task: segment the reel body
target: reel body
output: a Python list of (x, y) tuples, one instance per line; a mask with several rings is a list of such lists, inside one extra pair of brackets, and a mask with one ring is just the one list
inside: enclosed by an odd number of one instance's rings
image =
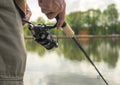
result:
[(31, 32), (36, 42), (38, 43), (47, 49), (50, 50), (50, 49), (58, 47), (58, 43), (52, 38), (52, 35), (47, 31), (49, 30), (54, 27), (52, 26), (46, 26), (45, 24), (37, 25), (29, 24), (29, 29)]

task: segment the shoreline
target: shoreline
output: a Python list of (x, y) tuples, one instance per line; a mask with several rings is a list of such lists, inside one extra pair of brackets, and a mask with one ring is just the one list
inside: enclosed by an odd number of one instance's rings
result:
[[(75, 35), (76, 38), (120, 38), (120, 35), (118, 34), (115, 34), (111, 35)], [(70, 37), (62, 35), (57, 35), (59, 36), (53, 35), (52, 36), (53, 38), (66, 39), (70, 39)], [(24, 36), (25, 39), (33, 39), (33, 36)]]

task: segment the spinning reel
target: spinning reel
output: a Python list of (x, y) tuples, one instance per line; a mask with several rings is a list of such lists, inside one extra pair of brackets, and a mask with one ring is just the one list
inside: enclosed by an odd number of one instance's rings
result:
[(56, 23), (54, 26), (48, 26), (44, 24), (35, 25), (30, 22), (23, 20), (29, 24), (29, 29), (31, 32), (33, 36), (35, 41), (44, 47), (48, 50), (50, 50), (50, 49), (58, 47), (58, 42), (54, 40), (52, 36), (48, 31), (51, 30), (51, 29), (56, 27)]

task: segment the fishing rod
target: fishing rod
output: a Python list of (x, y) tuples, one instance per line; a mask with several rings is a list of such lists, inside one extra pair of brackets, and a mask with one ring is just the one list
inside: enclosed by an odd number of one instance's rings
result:
[[(55, 48), (58, 47), (58, 43), (52, 38), (52, 36), (48, 31), (56, 27), (57, 26), (57, 22), (56, 24), (52, 26), (48, 26), (44, 24), (41, 24), (35, 25), (28, 21), (24, 20), (22, 20), (30, 25), (28, 27), (32, 34), (34, 38), (34, 40), (44, 47), (48, 50), (49, 50), (55, 47)], [(108, 83), (98, 69), (90, 58), (89, 56), (83, 48), (76, 38), (74, 34), (74, 32), (70, 26), (65, 22), (64, 22), (62, 26), (63, 30), (66, 34), (66, 35), (72, 39), (73, 39), (73, 40), (77, 45), (79, 48), (83, 53), (87, 59), (92, 65), (95, 69), (99, 75), (105, 83), (106, 85), (110, 85)], [(58, 23), (59, 18), (58, 15), (56, 18), (56, 19)]]
[(67, 36), (73, 39), (73, 40), (77, 45), (83, 53), (88, 60), (92, 65), (98, 73), (101, 78), (102, 78), (106, 85), (110, 85), (108, 83), (98, 69), (88, 55), (81, 45), (76, 38), (72, 29), (66, 22), (64, 22), (62, 27), (64, 32), (65, 32)]

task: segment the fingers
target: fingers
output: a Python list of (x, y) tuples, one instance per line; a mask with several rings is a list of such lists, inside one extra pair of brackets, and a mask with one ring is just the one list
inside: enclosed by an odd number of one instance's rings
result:
[(59, 13), (53, 12), (49, 12), (51, 13), (46, 13), (46, 16), (49, 18), (47, 19), (52, 19), (56, 17), (58, 14)]
[(29, 21), (32, 14), (30, 11), (27, 15), (26, 13), (25, 19), (28, 21)]
[(65, 9), (60, 13), (58, 14), (59, 18), (57, 25), (57, 28), (61, 28), (64, 22), (65, 14)]
[(30, 18), (32, 14), (32, 13), (28, 5), (26, 5), (26, 13), (25, 18), (28, 22)]
[[(28, 5), (26, 5), (26, 11), (25, 18), (24, 19), (28, 21), (29, 21), (30, 17), (31, 17), (32, 13)], [(24, 25), (25, 23), (26, 22), (21, 23)]]

